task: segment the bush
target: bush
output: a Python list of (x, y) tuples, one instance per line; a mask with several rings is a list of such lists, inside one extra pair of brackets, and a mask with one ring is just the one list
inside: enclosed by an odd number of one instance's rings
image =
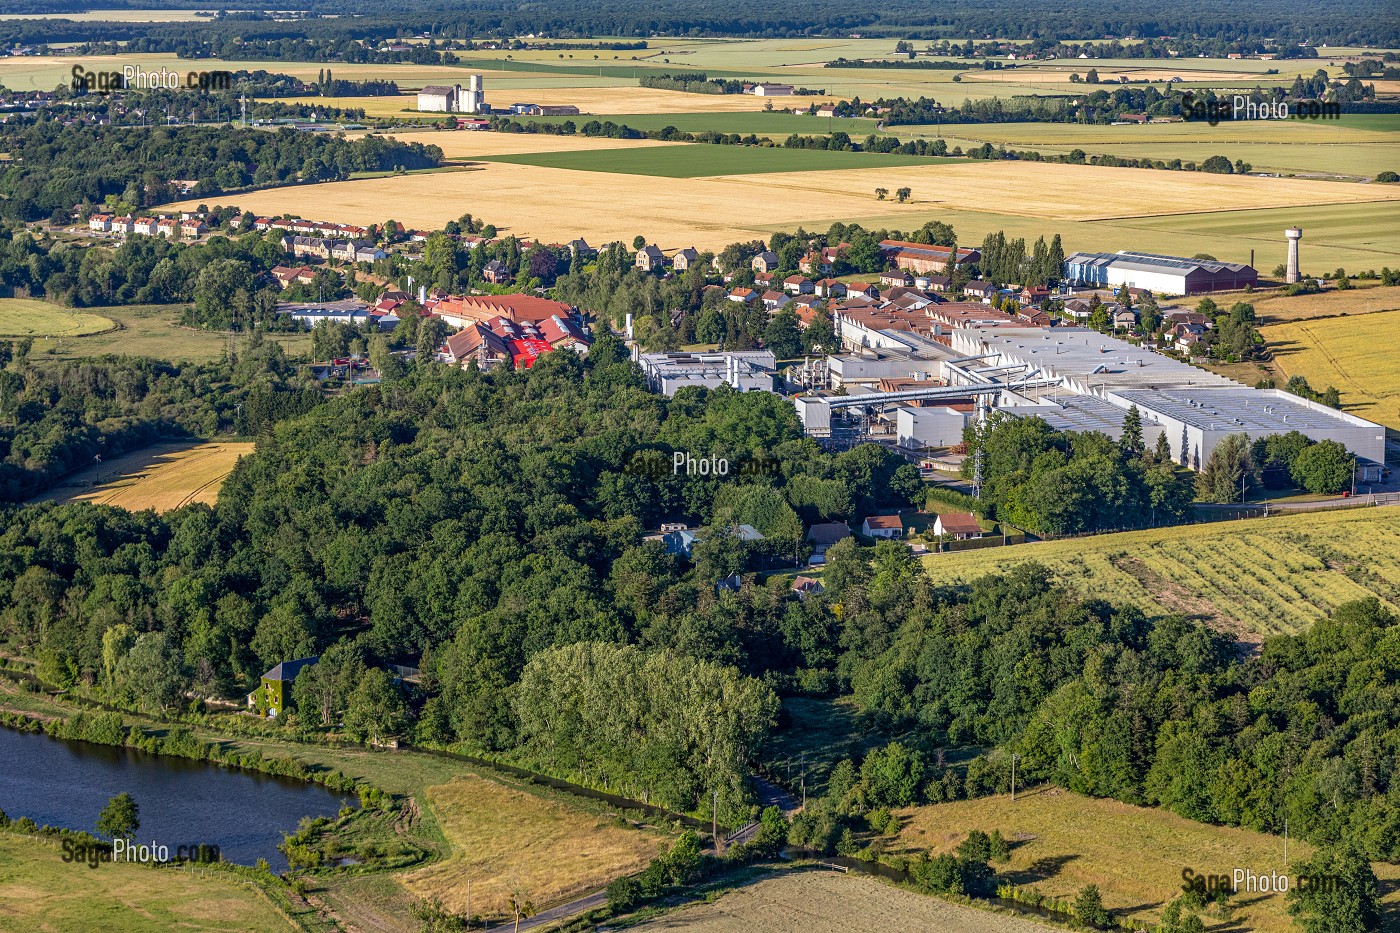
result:
[(1112, 918), (1108, 911), (1104, 908), (1099, 890), (1096, 885), (1090, 884), (1081, 889), (1074, 903), (1074, 914), (1083, 923), (1092, 928), (1103, 928), (1109, 925)]

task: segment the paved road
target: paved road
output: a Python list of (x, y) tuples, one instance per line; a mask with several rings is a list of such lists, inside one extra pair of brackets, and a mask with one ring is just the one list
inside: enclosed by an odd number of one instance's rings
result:
[[(604, 905), (607, 901), (606, 890), (600, 890), (579, 899), (548, 909), (520, 922), (519, 930), (523, 931), (560, 921)], [(513, 922), (508, 922), (496, 928), (502, 930), (514, 930)]]

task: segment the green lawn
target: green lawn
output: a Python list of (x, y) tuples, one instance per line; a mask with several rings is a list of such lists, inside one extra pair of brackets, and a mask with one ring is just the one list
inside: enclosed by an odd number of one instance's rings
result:
[[(119, 325), (118, 330), (92, 335), (35, 341), (33, 352), (36, 359), (70, 359), (108, 354), (128, 354), (176, 361), (205, 362), (222, 358), (229, 345), (228, 334), (183, 327), (178, 322), (183, 305), (134, 305), (88, 309), (90, 316)], [(310, 334), (306, 333), (268, 334), (268, 338), (281, 343), (290, 357), (308, 356), (310, 352)], [(235, 338), (236, 346), (241, 346), (248, 338), (244, 336)]]
[(710, 145), (679, 144), (643, 148), (494, 156), (484, 160), (586, 171), (670, 177), (676, 178), (884, 167), (929, 164), (959, 160), (889, 154)]

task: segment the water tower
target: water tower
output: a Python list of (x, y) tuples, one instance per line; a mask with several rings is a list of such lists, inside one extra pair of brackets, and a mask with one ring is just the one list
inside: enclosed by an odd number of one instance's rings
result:
[(1300, 228), (1290, 227), (1285, 232), (1288, 242), (1288, 253), (1285, 280), (1287, 284), (1297, 283), (1300, 279), (1299, 264), (1299, 242), (1304, 234)]

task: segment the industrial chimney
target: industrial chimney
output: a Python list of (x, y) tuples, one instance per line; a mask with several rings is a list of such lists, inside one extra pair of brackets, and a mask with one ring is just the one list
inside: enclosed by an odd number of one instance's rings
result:
[(1288, 242), (1288, 252), (1285, 281), (1288, 284), (1296, 283), (1300, 280), (1299, 263), (1299, 242), (1303, 234), (1301, 228), (1291, 227), (1285, 231)]

